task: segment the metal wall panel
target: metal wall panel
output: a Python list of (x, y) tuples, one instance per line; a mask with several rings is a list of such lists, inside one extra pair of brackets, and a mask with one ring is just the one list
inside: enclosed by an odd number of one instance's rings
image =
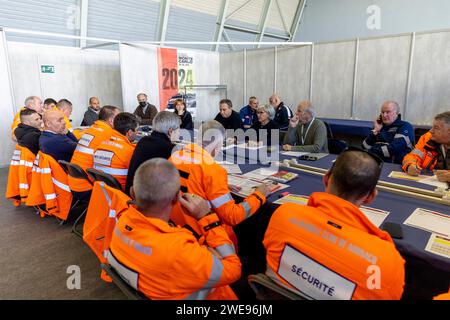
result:
[(261, 104), (266, 103), (273, 92), (275, 79), (275, 63), (274, 48), (270, 49), (250, 50), (247, 51), (247, 64), (246, 68), (247, 80), (247, 96), (257, 96)]
[(314, 49), (314, 66), (313, 89), (312, 101), (318, 115), (334, 118), (350, 118), (351, 114), (355, 60), (355, 56), (356, 42), (341, 42), (343, 43), (324, 44), (316, 45)]
[(233, 102), (235, 111), (240, 111), (241, 107), (247, 105), (247, 98), (244, 98), (244, 51), (237, 53), (232, 53), (222, 54), (220, 57), (220, 72), (221, 84), (228, 85), (228, 98)]
[(406, 36), (376, 39), (360, 41), (358, 68), (356, 83), (355, 112), (354, 117), (358, 119), (367, 120), (375, 119), (379, 113), (382, 103), (387, 100), (393, 100), (398, 102), (403, 113), (405, 101), (411, 37)]
[[(77, 18), (79, 11), (78, 0), (2, 0), (0, 3), (0, 26), (14, 28), (45, 32), (49, 32), (70, 35), (78, 35), (80, 26)], [(76, 46), (77, 40), (61, 39), (14, 34), (8, 34), (7, 38), (11, 41), (30, 42), (48, 44), (70, 46)]]

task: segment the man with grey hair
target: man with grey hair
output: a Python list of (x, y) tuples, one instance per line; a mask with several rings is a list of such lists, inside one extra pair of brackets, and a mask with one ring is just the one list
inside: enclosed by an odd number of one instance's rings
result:
[[(136, 172), (131, 193), (136, 202), (136, 207), (132, 206), (122, 215), (114, 230), (107, 258), (109, 262), (121, 276), (128, 280), (130, 285), (153, 300), (204, 300), (218, 299), (223, 300), (238, 299), (228, 285), (238, 280), (241, 275), (241, 264), (232, 242), (221, 224), (218, 216), (211, 212), (207, 202), (194, 194), (180, 194), (180, 176), (174, 165), (164, 159), (157, 158), (145, 162)], [(181, 205), (186, 215), (197, 222), (201, 228), (201, 234), (208, 246), (199, 243), (192, 232), (184, 228), (176, 227), (171, 220), (173, 208), (177, 204)], [(124, 265), (128, 270), (124, 272)]]
[(29, 96), (31, 97), (27, 97), (24, 103), (25, 107), (20, 110), (15, 116), (13, 122), (11, 126), (12, 131), (11, 134), (13, 141), (17, 141), (16, 137), (15, 137), (14, 133), (19, 124), (21, 123), (20, 116), (21, 111), (25, 110), (27, 109), (36, 111), (41, 117), (44, 111), (43, 107), (43, 103), (40, 97), (36, 96)]
[(411, 124), (405, 121), (402, 121), (400, 115), (400, 108), (397, 102), (393, 101), (385, 101), (381, 108), (381, 113), (374, 122), (374, 128), (363, 143), (363, 147), (368, 151), (378, 156), (387, 162), (391, 162), (401, 164), (405, 156), (412, 151), (415, 138), (414, 137), (414, 130)]
[(409, 154), (405, 156), (403, 163), (403, 170), (411, 176), (416, 176), (420, 174), (422, 170), (434, 170), (439, 181), (446, 182), (450, 185), (450, 111), (449, 111), (436, 115), (434, 120), (432, 129), (427, 133), (421, 137), (414, 150)]
[(173, 142), (178, 140), (180, 136), (180, 129), (181, 121), (178, 115), (168, 111), (162, 111), (153, 119), (153, 130), (152, 135), (142, 138), (139, 142), (131, 159), (125, 189), (126, 193), (129, 194), (131, 186), (133, 185), (134, 176), (140, 165), (148, 160), (155, 158), (160, 158), (169, 159), (175, 146)]
[(156, 107), (148, 102), (148, 97), (145, 93), (141, 93), (137, 95), (137, 99), (139, 103), (139, 105), (136, 109), (134, 113), (135, 117), (136, 115), (140, 121), (140, 125), (152, 125), (154, 119), (158, 113), (158, 111)]
[(302, 101), (298, 106), (296, 115), (291, 120), (289, 129), (284, 139), (283, 148), (286, 151), (293, 151), (315, 153), (328, 153), (328, 143), (326, 126), (321, 120), (316, 119), (313, 107), (310, 101)]
[[(241, 203), (237, 204), (231, 195), (228, 185), (228, 176), (227, 172), (223, 167), (216, 163), (214, 159), (221, 151), (225, 137), (225, 128), (218, 122), (214, 120), (203, 123), (200, 129), (198, 139), (198, 144), (191, 144), (186, 146), (181, 150), (174, 152), (170, 160), (176, 166), (180, 173), (181, 179), (181, 191), (195, 194), (209, 201), (212, 211), (216, 213), (224, 224), (231, 226), (235, 226), (253, 215), (266, 201), (266, 197), (269, 193), (268, 188), (265, 184), (261, 185)], [(173, 218), (176, 223), (182, 225), (188, 224), (194, 230), (199, 234), (201, 230), (198, 225), (191, 219), (187, 219), (183, 213), (182, 207), (175, 207)]]
[(276, 111), (274, 120), (277, 125), (279, 126), (280, 130), (286, 131), (289, 127), (289, 123), (290, 119), (294, 116), (290, 108), (282, 101), (280, 96), (277, 94), (273, 94), (269, 99), (270, 106), (271, 105), (274, 109)]

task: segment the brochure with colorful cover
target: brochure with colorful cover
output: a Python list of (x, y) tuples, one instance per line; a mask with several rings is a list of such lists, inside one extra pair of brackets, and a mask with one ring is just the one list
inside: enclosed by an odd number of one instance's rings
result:
[(287, 183), (297, 178), (298, 176), (298, 174), (292, 172), (284, 171), (280, 171), (268, 177), (268, 179), (276, 181), (282, 183)]

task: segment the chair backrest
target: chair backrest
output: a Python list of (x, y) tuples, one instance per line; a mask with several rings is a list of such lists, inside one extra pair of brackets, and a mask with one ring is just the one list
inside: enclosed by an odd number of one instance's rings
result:
[(328, 122), (324, 121), (323, 121), (326, 127), (327, 133), (327, 137), (330, 139), (334, 139), (334, 136), (332, 132), (331, 127)]
[(101, 264), (101, 267), (112, 280), (115, 285), (121, 290), (128, 299), (133, 300), (150, 300), (145, 296), (137, 291), (124, 281), (120, 275), (108, 264)]
[(87, 180), (92, 186), (93, 184), (84, 170), (78, 165), (74, 164), (61, 160), (57, 161), (66, 172), (67, 170), (68, 175), (73, 178), (78, 179), (82, 179)]
[(328, 146), (330, 154), (334, 154), (338, 155), (342, 153), (343, 151), (347, 149), (348, 145), (345, 141), (340, 140), (336, 139), (328, 139)]
[(302, 296), (298, 295), (291, 291), (278, 285), (265, 274), (259, 273), (261, 274), (249, 275), (248, 280), (249, 284), (255, 293), (258, 300), (305, 300)]
[(93, 169), (94, 168), (89, 168), (86, 170), (91, 178), (95, 181), (103, 182), (110, 187), (118, 190), (123, 191), (121, 184), (120, 184), (116, 178), (111, 175), (110, 175), (99, 170)]

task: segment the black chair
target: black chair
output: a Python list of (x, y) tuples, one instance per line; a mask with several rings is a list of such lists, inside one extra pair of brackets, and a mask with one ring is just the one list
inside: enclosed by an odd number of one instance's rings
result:
[(348, 148), (348, 146), (347, 142), (343, 141), (344, 140), (335, 139), (330, 125), (326, 122), (324, 122), (325, 125), (327, 130), (328, 146), (330, 154), (334, 154), (338, 155)]
[[(92, 181), (89, 178), (85, 171), (78, 165), (74, 164), (61, 160), (57, 162), (62, 166), (62, 168), (66, 171), (70, 177), (77, 179), (81, 179), (86, 180), (89, 184), (93, 185)], [(84, 217), (86, 213), (88, 208), (89, 200), (84, 197), (79, 196), (76, 192), (72, 192), (73, 196), (76, 200), (76, 202), (72, 208), (73, 210), (78, 204), (82, 204), (85, 206), (83, 211), (78, 217), (75, 222), (72, 228), (72, 232), (81, 237), (83, 237), (82, 232), (78, 231), (77, 227)]]
[(122, 292), (129, 300), (149, 300), (148, 298), (133, 288), (127, 283), (123, 280), (121, 276), (115, 271), (111, 265), (107, 264), (101, 264), (101, 267), (112, 280), (113, 282)]
[(93, 169), (94, 168), (89, 168), (86, 170), (91, 179), (95, 181), (103, 182), (110, 187), (118, 190), (123, 191), (121, 184), (120, 184), (116, 178), (111, 175), (110, 175), (99, 170)]
[(264, 274), (260, 273), (253, 275), (249, 275), (248, 280), (250, 286), (255, 293), (258, 300), (305, 300), (303, 297), (287, 289), (282, 287), (277, 284), (267, 276)]

